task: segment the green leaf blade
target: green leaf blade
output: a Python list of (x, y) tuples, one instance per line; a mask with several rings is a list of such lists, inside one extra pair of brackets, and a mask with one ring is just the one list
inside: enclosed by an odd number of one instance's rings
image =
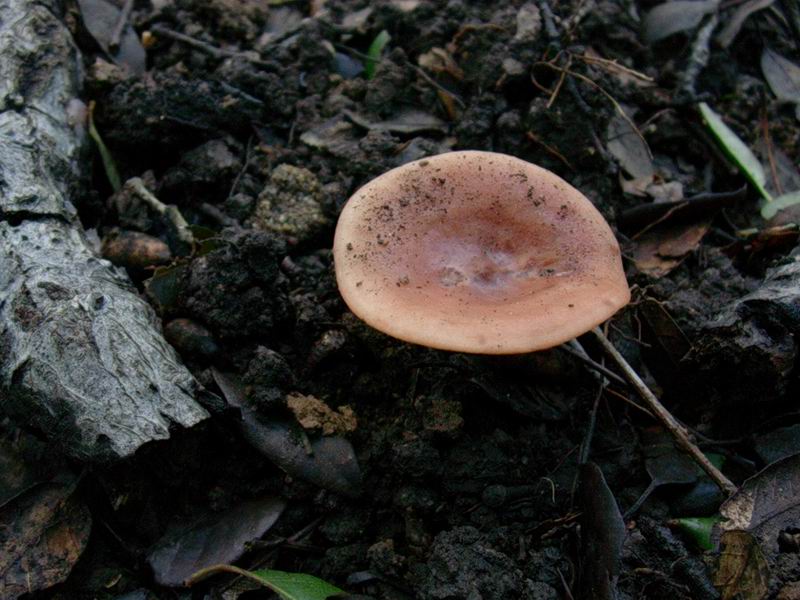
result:
[(713, 550), (712, 533), (714, 526), (720, 520), (719, 516), (713, 516), (711, 517), (681, 518), (670, 521), (677, 529), (681, 531), (693, 540), (697, 546), (703, 550)]
[(385, 30), (383, 30), (379, 33), (378, 33), (372, 42), (367, 52), (367, 58), (364, 65), (364, 70), (366, 78), (369, 80), (374, 77), (377, 65), (384, 49), (391, 39), (390, 34)]
[(736, 165), (767, 202), (772, 202), (772, 197), (765, 188), (766, 176), (762, 165), (752, 152), (733, 130), (726, 125), (720, 116), (709, 107), (704, 101), (699, 104), (699, 109), (709, 129), (726, 154)]
[(322, 600), (345, 593), (343, 590), (314, 576), (303, 573), (295, 573), (272, 570), (259, 570), (252, 573), (258, 581), (278, 594), (285, 600)]

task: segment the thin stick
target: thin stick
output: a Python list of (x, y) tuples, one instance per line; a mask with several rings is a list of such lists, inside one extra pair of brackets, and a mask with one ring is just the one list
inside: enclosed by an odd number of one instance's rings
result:
[(162, 202), (148, 190), (141, 178), (137, 177), (132, 177), (124, 185), (160, 215), (168, 219), (175, 229), (177, 236), (180, 241), (190, 245), (194, 244), (194, 238), (191, 230), (188, 224), (178, 209), (173, 205), (167, 205)]
[(109, 43), (109, 48), (114, 52), (119, 48), (122, 35), (123, 32), (128, 23), (133, 6), (133, 0), (126, 0), (119, 15), (111, 36)]
[(688, 430), (675, 419), (661, 403), (655, 395), (647, 386), (632, 367), (618, 351), (599, 328), (594, 328), (592, 332), (604, 350), (617, 365), (627, 380), (669, 432), (678, 446), (691, 456), (694, 461), (703, 469), (725, 494), (732, 495), (737, 491), (737, 487), (717, 469), (690, 439)]
[[(610, 379), (624, 386), (627, 385), (626, 381), (618, 375), (604, 366), (598, 363), (591, 358), (576, 338), (566, 343), (561, 347), (564, 351), (574, 356), (586, 364), (587, 366)], [(602, 377), (600, 380), (602, 384)]]
[(203, 41), (170, 29), (160, 24), (156, 24), (151, 27), (151, 31), (156, 34), (183, 43), (201, 51), (217, 59), (234, 58), (238, 58), (246, 61), (254, 65), (269, 69), (273, 69), (276, 65), (256, 58), (247, 53), (231, 51), (217, 47)]

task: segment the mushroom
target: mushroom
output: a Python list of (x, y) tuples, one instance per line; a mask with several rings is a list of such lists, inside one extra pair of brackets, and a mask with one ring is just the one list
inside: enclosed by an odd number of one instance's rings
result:
[(516, 354), (553, 347), (590, 331), (684, 451), (729, 495), (737, 489), (692, 442), (685, 427), (675, 420), (597, 326), (629, 302), (630, 294), (622, 265), (619, 246), (608, 224), (585, 196), (553, 173), (512, 156), (488, 152), (462, 151), (442, 154), (405, 164), (378, 177), (355, 192), (343, 209), (336, 228), (333, 251), (338, 287), (350, 310), (373, 327), (399, 339), (439, 349), (486, 354)]
[(553, 173), (512, 156), (478, 151), (450, 152), (412, 162), (381, 175), (358, 190), (345, 205), (337, 225), (333, 250), (339, 289), (351, 310), (368, 324), (399, 339), (439, 349), (486, 354), (516, 354), (553, 347), (579, 336), (607, 319), (629, 302), (630, 295), (623, 268), (618, 244), (608, 224), (585, 196)]

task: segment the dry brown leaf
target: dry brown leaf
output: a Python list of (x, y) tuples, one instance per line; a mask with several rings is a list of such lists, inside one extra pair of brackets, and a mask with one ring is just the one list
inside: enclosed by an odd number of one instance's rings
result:
[(642, 234), (636, 241), (633, 257), (638, 269), (646, 274), (656, 277), (661, 277), (667, 274), (679, 265), (689, 253), (697, 248), (710, 227), (710, 221), (704, 221), (695, 223), (681, 224), (676, 224), (660, 227), (656, 227)]
[(714, 574), (713, 583), (720, 592), (722, 600), (761, 600), (766, 597), (768, 590), (769, 573), (767, 563), (756, 540), (749, 533), (742, 531), (727, 531), (722, 536), (721, 542), (722, 548), (717, 570)]
[(87, 544), (91, 528), (91, 517), (87, 508), (75, 495), (73, 484), (48, 483), (35, 487), (6, 504), (0, 512), (0, 599), (12, 600), (25, 594), (48, 588), (65, 580)]

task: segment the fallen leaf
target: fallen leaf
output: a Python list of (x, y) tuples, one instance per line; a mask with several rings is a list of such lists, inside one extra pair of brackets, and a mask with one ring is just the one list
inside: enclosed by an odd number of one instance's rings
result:
[(262, 537), (276, 522), (285, 508), (285, 501), (274, 497), (265, 498), (244, 502), (221, 514), (209, 516), (187, 528), (168, 534), (158, 541), (148, 555), (147, 560), (152, 569), (159, 584), (169, 586), (181, 586), (196, 571), (218, 564), (236, 561), (245, 552), (247, 544)]
[(607, 485), (602, 472), (596, 464), (588, 463), (580, 467), (579, 481), (581, 506), (583, 510), (582, 523), (584, 578), (586, 589), (585, 598), (591, 598), (595, 600), (616, 600), (616, 586), (620, 568), (620, 556), (626, 533), (625, 525), (614, 497)]
[(619, 162), (621, 167), (631, 176), (635, 179), (641, 179), (651, 177), (655, 174), (655, 167), (650, 157), (650, 152), (645, 142), (631, 125), (630, 120), (617, 113), (609, 122), (606, 131), (606, 145), (608, 150)]
[(669, 521), (669, 525), (680, 531), (693, 540), (698, 547), (703, 550), (712, 550), (714, 546), (712, 539), (712, 532), (715, 526), (719, 521), (719, 517), (715, 516), (711, 517), (696, 517), (680, 518)]
[(700, 472), (696, 465), (690, 457), (676, 448), (669, 434), (660, 428), (651, 428), (644, 431), (642, 435), (646, 469), (651, 478), (650, 484), (631, 507), (626, 512), (626, 518), (638, 510), (655, 489), (663, 485), (686, 484), (694, 483), (698, 480)]
[(40, 482), (40, 478), (30, 464), (26, 463), (11, 440), (1, 437), (0, 442), (0, 509), (13, 499)]
[(680, 362), (691, 349), (691, 343), (661, 302), (653, 298), (648, 297), (639, 302), (637, 307), (640, 316), (652, 334), (651, 338), (658, 348), (663, 351), (664, 360), (668, 361), (677, 374)]
[[(763, 219), (770, 221), (780, 213), (782, 213), (800, 204), (800, 191), (794, 191), (775, 198), (770, 202), (765, 202), (762, 206), (760, 213)], [(784, 224), (781, 222), (771, 222), (770, 225), (779, 225)]]
[(77, 0), (85, 27), (105, 53), (117, 64), (126, 67), (133, 75), (142, 75), (146, 69), (146, 54), (133, 27), (129, 24), (125, 25), (119, 38), (119, 44), (117, 48), (111, 48), (111, 37), (117, 26), (122, 11), (109, 0)]
[(145, 289), (148, 295), (161, 310), (167, 310), (173, 307), (177, 302), (183, 278), (186, 273), (186, 264), (177, 263), (167, 266), (159, 267), (155, 269), (152, 277), (145, 281)]
[(775, 96), (782, 101), (796, 103), (800, 103), (800, 67), (769, 48), (765, 48), (762, 53), (761, 60), (761, 66), (763, 74)]
[(351, 156), (358, 143), (358, 137), (353, 124), (344, 119), (342, 114), (327, 120), (304, 132), (300, 136), (300, 141), (313, 148), (326, 151), (337, 157), (343, 158)]
[(790, 426), (779, 428), (758, 436), (754, 439), (754, 449), (759, 458), (766, 464), (770, 464), (797, 453), (797, 449), (800, 448), (800, 424), (795, 424)]
[(240, 384), (235, 376), (212, 369), (214, 379), (228, 402), (241, 410), (241, 428), (244, 438), (253, 446), (288, 474), (349, 497), (358, 497), (361, 492), (361, 474), (358, 462), (351, 444), (342, 437), (322, 437), (310, 443), (304, 433), (292, 423), (275, 419), (268, 421), (248, 406)]
[(749, 17), (754, 13), (769, 7), (773, 4), (775, 0), (750, 0), (739, 6), (733, 15), (729, 17), (722, 31), (716, 36), (716, 40), (720, 47), (727, 49), (737, 36), (741, 28)]
[(753, 535), (766, 556), (774, 556), (779, 552), (778, 539), (781, 531), (797, 527), (800, 517), (800, 454), (794, 454), (770, 465), (744, 482), (739, 491), (724, 503), (719, 511), (724, 520), (720, 523), (721, 531), (743, 531)]
[(366, 54), (367, 57), (364, 65), (365, 76), (368, 80), (374, 78), (378, 62), (379, 62), (384, 49), (391, 39), (390, 35), (387, 30), (382, 30), (375, 37), (369, 47)]
[(91, 528), (91, 517), (88, 510), (75, 494), (75, 484), (47, 483), (32, 488), (6, 504), (0, 511), (0, 598), (7, 600), (48, 588), (65, 580), (87, 544)]
[(702, 101), (699, 105), (699, 109), (708, 127), (724, 151), (738, 167), (749, 181), (759, 192), (766, 201), (771, 200), (771, 195), (765, 190), (766, 177), (763, 167), (750, 149), (723, 120), (720, 116)]
[(714, 586), (720, 591), (721, 600), (763, 600), (766, 596), (768, 591), (769, 571), (767, 563), (758, 544), (750, 534), (742, 531), (727, 531), (721, 537), (721, 552), (716, 570), (713, 577)]
[(676, 33), (693, 29), (698, 26), (704, 16), (717, 10), (718, 0), (675, 0), (660, 4), (651, 10), (643, 20), (643, 36), (646, 42), (651, 44)]
[(282, 600), (324, 600), (350, 597), (345, 591), (314, 576), (303, 573), (295, 573), (273, 570), (264, 570), (250, 571), (230, 565), (220, 564), (194, 574), (189, 582), (190, 586), (206, 577), (220, 573), (231, 573), (255, 582), (279, 595)]
[(697, 248), (710, 227), (710, 219), (695, 223), (678, 223), (654, 227), (638, 237), (633, 253), (634, 262), (639, 270), (654, 277), (661, 277), (667, 274), (679, 265), (689, 253)]

